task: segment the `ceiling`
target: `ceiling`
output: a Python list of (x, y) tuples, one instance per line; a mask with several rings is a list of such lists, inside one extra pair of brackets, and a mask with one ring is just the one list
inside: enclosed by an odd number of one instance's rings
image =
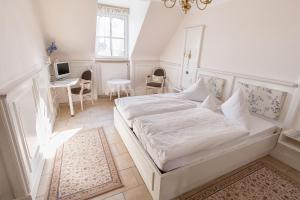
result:
[[(152, 1), (157, 2), (162, 0), (98, 0), (98, 3), (108, 4), (111, 5), (125, 7), (129, 7), (137, 1), (142, 1), (146, 2), (148, 1)], [(211, 6), (213, 6), (218, 5), (227, 1), (230, 1), (228, 0), (213, 0)], [(177, 1), (177, 5), (179, 8), (179, 4)]]

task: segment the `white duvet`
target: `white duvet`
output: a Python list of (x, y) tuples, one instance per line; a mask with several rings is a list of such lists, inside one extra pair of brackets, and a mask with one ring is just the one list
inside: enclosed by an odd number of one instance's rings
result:
[(160, 169), (163, 169), (164, 164), (169, 161), (175, 159), (197, 152), (212, 149), (216, 147), (248, 135), (249, 132), (232, 124), (230, 121), (226, 120), (224, 116), (220, 114), (204, 108), (196, 108), (174, 112), (154, 115), (144, 116), (134, 120), (134, 131), (139, 139)]
[(132, 120), (138, 117), (148, 115), (170, 112), (187, 109), (196, 107), (200, 105), (200, 102), (191, 101), (182, 97), (182, 95), (174, 93), (167, 94), (147, 95), (141, 96), (137, 96), (121, 98), (115, 101), (117, 107), (122, 113), (124, 117), (128, 120)]

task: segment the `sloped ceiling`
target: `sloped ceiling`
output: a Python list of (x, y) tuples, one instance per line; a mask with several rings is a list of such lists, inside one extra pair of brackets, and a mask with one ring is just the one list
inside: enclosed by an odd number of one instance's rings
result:
[(135, 45), (131, 58), (135, 60), (143, 59), (147, 59), (151, 60), (155, 59), (159, 59), (160, 55), (164, 48), (172, 37), (183, 17), (183, 14), (178, 6), (172, 9), (165, 8), (162, 3), (163, 2), (157, 1), (153, 1), (150, 5), (138, 38)]

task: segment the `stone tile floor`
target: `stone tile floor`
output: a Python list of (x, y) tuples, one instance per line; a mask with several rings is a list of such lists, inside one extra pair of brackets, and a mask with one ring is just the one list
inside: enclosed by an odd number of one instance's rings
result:
[[(113, 123), (113, 101), (111, 101), (107, 98), (101, 98), (92, 105), (88, 102), (84, 103), (85, 109), (81, 112), (79, 104), (75, 104), (76, 115), (74, 117), (70, 117), (68, 105), (61, 105), (59, 111), (56, 121), (53, 133), (47, 154), (47, 159), (43, 171), (36, 199), (41, 200), (47, 199), (47, 197), (51, 179), (52, 168), (54, 161), (55, 151), (58, 146), (68, 139), (67, 135), (71, 135), (79, 130), (99, 127), (103, 127), (118, 169), (124, 187), (104, 194), (94, 198), (91, 200), (150, 200), (152, 199), (137, 169), (119, 135), (114, 128)], [(289, 176), (300, 181), (300, 173), (286, 165), (269, 156), (265, 158), (278, 169), (282, 171)]]
[(54, 163), (55, 151), (58, 146), (68, 139), (67, 135), (71, 135), (79, 130), (99, 127), (103, 127), (109, 144), (124, 187), (104, 194), (94, 198), (91, 200), (150, 200), (152, 199), (137, 169), (120, 137), (114, 128), (113, 123), (113, 101), (102, 98), (97, 101), (93, 105), (87, 101), (84, 105), (85, 107), (84, 111), (81, 111), (79, 104), (75, 104), (76, 115), (74, 117), (70, 117), (68, 107), (68, 105), (61, 105), (59, 110), (50, 144), (49, 150), (47, 152), (47, 159), (43, 171), (37, 195), (37, 200), (42, 200), (47, 199), (48, 192), (50, 184), (53, 164)]

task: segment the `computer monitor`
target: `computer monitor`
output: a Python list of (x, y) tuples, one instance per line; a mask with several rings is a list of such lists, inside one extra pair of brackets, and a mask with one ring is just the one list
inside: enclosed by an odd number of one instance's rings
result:
[(67, 62), (56, 62), (58, 63), (54, 63), (54, 67), (55, 71), (56, 79), (62, 79), (68, 76), (69, 74), (70, 76), (70, 70), (69, 63)]

